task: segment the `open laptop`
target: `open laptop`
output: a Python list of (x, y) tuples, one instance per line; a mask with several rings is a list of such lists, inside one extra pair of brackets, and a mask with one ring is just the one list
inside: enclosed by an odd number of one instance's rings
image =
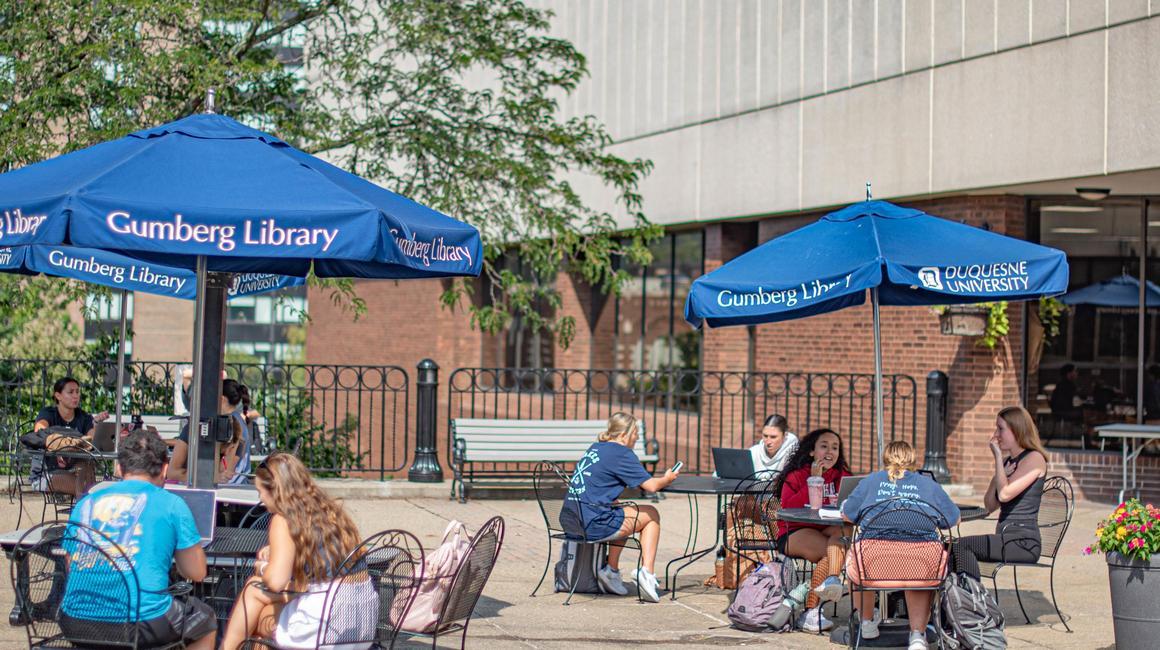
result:
[(842, 505), (854, 490), (860, 482), (869, 475), (853, 475), (843, 477), (840, 482), (837, 501), (838, 507)]
[(107, 422), (96, 423), (95, 427), (92, 444), (97, 451), (104, 452), (110, 452), (115, 451), (116, 445), (116, 422)]
[(184, 500), (192, 513), (199, 533), (201, 546), (205, 547), (212, 541), (215, 533), (217, 515), (216, 510), (216, 494), (214, 490), (167, 486), (167, 490)]
[(754, 469), (751, 452), (747, 449), (724, 448), (716, 447), (712, 449), (715, 470), (718, 478), (727, 479), (745, 479), (751, 477), (754, 473)]

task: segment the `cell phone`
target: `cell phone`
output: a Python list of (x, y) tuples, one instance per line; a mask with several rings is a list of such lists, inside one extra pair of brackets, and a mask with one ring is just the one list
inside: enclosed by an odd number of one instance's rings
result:
[(683, 461), (679, 461), (669, 470), (672, 472), (677, 472), (682, 468), (684, 464)]

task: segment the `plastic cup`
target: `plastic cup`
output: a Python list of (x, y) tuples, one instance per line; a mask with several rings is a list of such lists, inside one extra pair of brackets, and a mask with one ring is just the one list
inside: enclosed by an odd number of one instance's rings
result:
[(817, 476), (812, 476), (807, 478), (807, 484), (810, 507), (815, 510), (820, 509), (823, 505), (824, 487), (825, 481), (823, 477)]

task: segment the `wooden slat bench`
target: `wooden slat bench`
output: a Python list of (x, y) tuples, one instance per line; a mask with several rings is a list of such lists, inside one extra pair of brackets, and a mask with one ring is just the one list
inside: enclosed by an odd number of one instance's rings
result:
[[(578, 461), (607, 425), (607, 420), (526, 420), (457, 418), (451, 420), (450, 433), (451, 438), (453, 478), (450, 497), (466, 502), (466, 486), (510, 487), (530, 485), (534, 464), (544, 460), (571, 465)], [(657, 440), (648, 438), (643, 421), (637, 420), (639, 436), (633, 451), (653, 472), (659, 459)], [(475, 469), (472, 464), (526, 464), (524, 468), (495, 469)]]
[(179, 419), (170, 419), (171, 415), (142, 415), (141, 417), (144, 427), (148, 428), (152, 427), (156, 429), (159, 435), (163, 440), (174, 439), (178, 437), (185, 420)]

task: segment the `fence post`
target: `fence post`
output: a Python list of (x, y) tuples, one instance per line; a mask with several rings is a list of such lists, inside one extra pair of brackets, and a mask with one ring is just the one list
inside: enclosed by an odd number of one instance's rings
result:
[(436, 427), (437, 417), (438, 366), (432, 359), (424, 359), (418, 365), (416, 435), (415, 457), (408, 473), (408, 480), (412, 482), (443, 482), (443, 472), (437, 457)]
[(947, 374), (939, 370), (933, 370), (927, 375), (926, 388), (927, 404), (926, 449), (923, 470), (931, 471), (938, 482), (947, 483), (952, 479), (946, 461), (946, 420), (949, 379)]

